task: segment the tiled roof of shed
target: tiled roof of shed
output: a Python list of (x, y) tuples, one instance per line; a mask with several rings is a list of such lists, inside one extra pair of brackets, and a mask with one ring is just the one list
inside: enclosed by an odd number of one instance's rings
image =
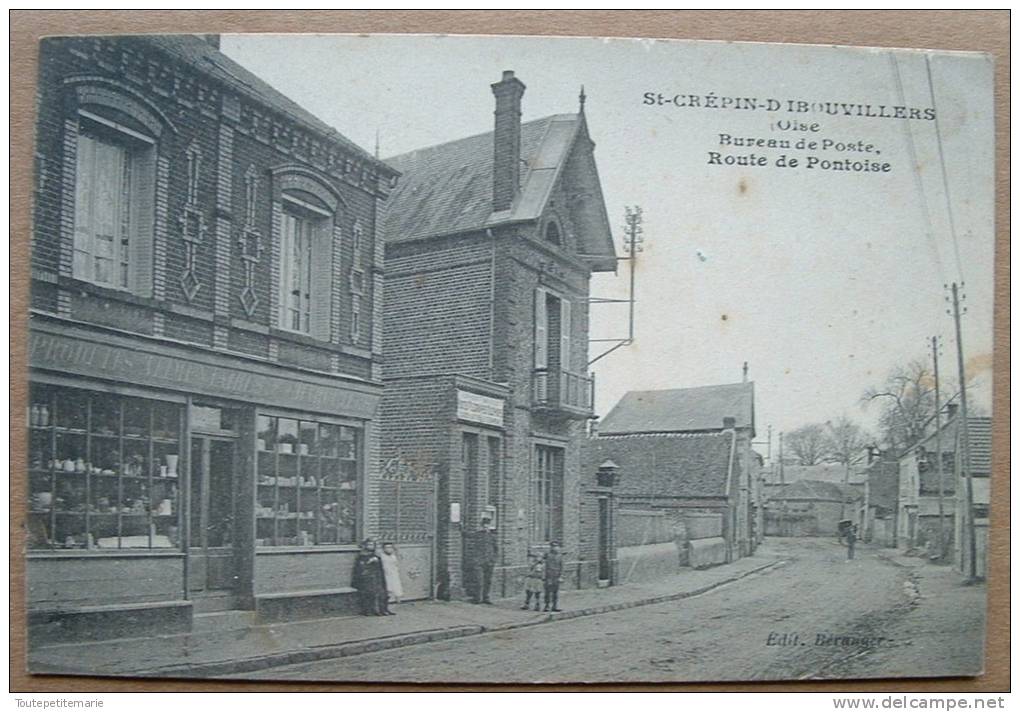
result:
[(700, 432), (721, 430), (724, 417), (735, 417), (737, 427), (754, 427), (754, 404), (753, 381), (730, 384), (666, 390), (629, 391), (599, 424), (599, 433), (604, 435), (636, 433)]
[(613, 460), (619, 467), (620, 479), (615, 489), (616, 495), (627, 496), (724, 497), (731, 466), (730, 458), (735, 435), (731, 432), (722, 433), (607, 436), (599, 435), (588, 440), (588, 461), (596, 465), (607, 459)]

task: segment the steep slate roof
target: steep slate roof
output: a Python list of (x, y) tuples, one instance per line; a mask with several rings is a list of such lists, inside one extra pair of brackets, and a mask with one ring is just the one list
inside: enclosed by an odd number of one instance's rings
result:
[[(492, 207), (494, 135), (490, 132), (420, 149), (386, 159), (388, 164), (402, 174), (399, 184), (388, 199), (385, 210), (384, 234), (387, 243), (398, 243), (435, 236), (468, 232), (506, 223), (539, 219), (579, 133), (586, 130), (583, 114), (559, 114), (521, 124), (521, 157), (523, 161), (520, 192), (511, 209), (494, 214)], [(580, 237), (589, 243), (580, 246), (584, 254), (615, 257), (612, 239), (606, 224), (604, 234), (589, 234), (584, 230)], [(615, 260), (600, 265), (603, 269), (615, 270)]]
[(862, 497), (862, 493), (858, 488), (831, 482), (810, 480), (801, 480), (796, 482), (780, 485), (774, 485), (766, 488), (766, 495), (768, 500), (808, 500), (838, 502), (853, 501)]
[(370, 162), (386, 175), (395, 175), (395, 171), (340, 133), (334, 128), (280, 92), (198, 36), (181, 34), (177, 35), (145, 35), (138, 38), (160, 48), (199, 70), (226, 84), (239, 92), (261, 103), (288, 115), (312, 129), (344, 146), (353, 153)]
[(607, 437), (601, 435), (588, 439), (588, 464), (595, 466), (607, 459), (613, 460), (619, 467), (619, 480), (614, 492), (619, 496), (702, 497), (726, 497), (728, 480), (733, 466), (731, 456), (735, 436), (733, 432), (706, 434), (678, 434), (615, 436)]
[(731, 384), (667, 390), (629, 391), (599, 424), (599, 435), (646, 433), (674, 433), (716, 431), (722, 429), (724, 417), (735, 417), (737, 428), (748, 427), (754, 429), (754, 404), (753, 381)]

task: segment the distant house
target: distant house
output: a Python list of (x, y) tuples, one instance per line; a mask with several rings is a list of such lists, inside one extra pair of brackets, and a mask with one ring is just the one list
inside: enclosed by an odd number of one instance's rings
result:
[(864, 479), (865, 492), (859, 520), (861, 522), (860, 535), (862, 540), (886, 547), (896, 547), (899, 483), (899, 462), (892, 453), (886, 452), (871, 456), (861, 475)]
[(765, 536), (836, 536), (839, 520), (855, 518), (859, 502), (863, 499), (862, 489), (857, 486), (819, 480), (800, 480), (792, 483), (767, 485), (765, 489)]
[(860, 481), (859, 473), (860, 467), (852, 465), (849, 474), (844, 464), (835, 462), (824, 462), (811, 465), (805, 465), (784, 463), (782, 468), (777, 467), (773, 468), (770, 484), (776, 484), (791, 483), (802, 480), (810, 480), (840, 483)]
[[(619, 467), (619, 481), (616, 488), (620, 527), (643, 513), (656, 512), (669, 520), (672, 532), (681, 526), (692, 539), (720, 539), (723, 560), (729, 561), (751, 553), (755, 545), (754, 501), (761, 461), (750, 447), (754, 436), (754, 391), (752, 382), (693, 388), (628, 392), (599, 425), (597, 434), (589, 440), (592, 461), (611, 460)], [(629, 543), (626, 531), (619, 531), (618, 543)]]
[[(966, 485), (964, 453), (961, 447), (962, 421), (954, 407), (950, 407), (948, 419), (938, 432), (932, 432), (904, 453), (899, 459), (898, 544), (903, 548), (933, 550), (939, 539), (940, 528), (946, 539), (946, 550), (952, 552), (955, 564), (962, 571), (969, 572), (966, 506)], [(973, 507), (975, 522), (979, 575), (983, 575), (990, 495), (991, 453), (991, 419), (987, 417), (970, 417), (968, 421), (971, 471), (973, 475)], [(942, 473), (940, 478), (937, 464), (937, 450), (942, 450)], [(941, 518), (939, 507), (941, 491)]]
[[(992, 423), (990, 417), (969, 417), (967, 421), (970, 468), (972, 476), (974, 531), (975, 535), (976, 571), (978, 576), (985, 577), (987, 570), (987, 553), (992, 459), (991, 439)], [(951, 441), (954, 447), (954, 462), (957, 474), (956, 483), (957, 498), (955, 539), (957, 543), (954, 556), (956, 566), (962, 573), (969, 573), (970, 565), (968, 529), (965, 525), (966, 519), (966, 482), (964, 474), (964, 458), (959, 446), (963, 434), (957, 429), (958, 423), (954, 421)]]

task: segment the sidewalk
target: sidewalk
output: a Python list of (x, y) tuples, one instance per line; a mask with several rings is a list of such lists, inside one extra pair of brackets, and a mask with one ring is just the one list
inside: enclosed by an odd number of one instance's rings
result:
[(350, 616), (267, 625), (242, 625), (232, 630), (194, 631), (184, 634), (39, 647), (29, 652), (28, 661), (31, 674), (71, 674), (117, 676), (169, 676), (212, 677), (264, 669), (277, 666), (335, 658), (540, 624), (695, 596), (725, 584), (783, 564), (783, 558), (763, 547), (754, 555), (726, 565), (700, 571), (689, 570), (652, 582), (599, 589), (560, 591), (561, 614), (520, 610), (521, 598), (499, 600), (493, 605), (477, 605), (461, 601), (441, 602), (427, 601), (396, 605), (397, 616), (379, 618)]

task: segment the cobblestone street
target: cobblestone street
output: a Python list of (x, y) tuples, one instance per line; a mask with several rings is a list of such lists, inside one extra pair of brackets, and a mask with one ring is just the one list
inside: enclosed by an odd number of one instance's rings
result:
[(786, 565), (748, 577), (693, 598), (537, 626), (335, 660), (274, 668), (237, 677), (272, 679), (359, 681), (559, 682), (779, 680), (784, 679), (882, 677), (923, 673), (927, 676), (969, 675), (979, 672), (982, 640), (972, 632), (981, 627), (985, 586), (964, 586), (952, 569), (927, 565), (919, 560), (889, 560), (889, 550), (861, 547), (855, 560), (847, 562), (844, 549), (829, 539), (772, 539), (767, 544), (789, 561)]

